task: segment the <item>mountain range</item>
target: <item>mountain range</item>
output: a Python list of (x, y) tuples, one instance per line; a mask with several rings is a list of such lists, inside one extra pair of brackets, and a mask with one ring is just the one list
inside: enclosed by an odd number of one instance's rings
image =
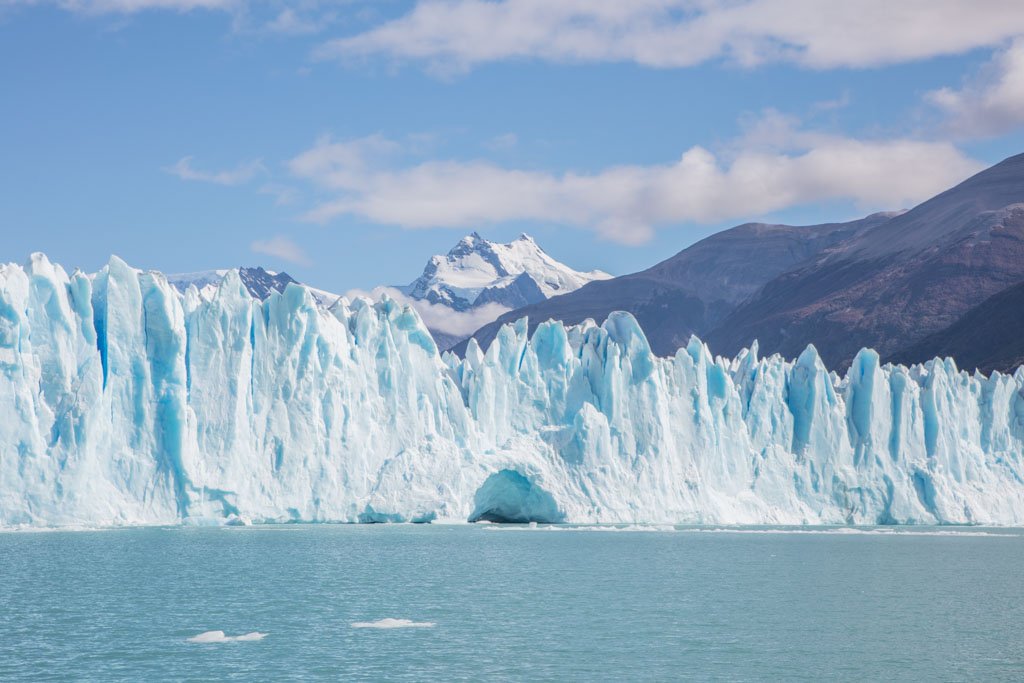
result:
[[(440, 349), (463, 355), (470, 335), (485, 349), (503, 325), (527, 316), (530, 332), (549, 318), (573, 325), (591, 318), (599, 323), (614, 311), (629, 311), (640, 323), (656, 355), (671, 356), (695, 335), (707, 340), (713, 352), (731, 356), (757, 339), (761, 353), (778, 353), (793, 359), (813, 343), (826, 364), (842, 370), (861, 347), (876, 348), (883, 360), (911, 364), (938, 356), (951, 357), (968, 369), (1012, 371), (1024, 360), (1024, 187), (1024, 154), (1009, 158), (908, 211), (881, 212), (853, 221), (801, 226), (749, 222), (709, 236), (646, 270), (616, 277), (597, 270), (582, 273), (552, 258), (527, 234), (507, 243), (488, 241), (475, 232), (461, 239), (447, 254), (431, 256), (421, 275), (409, 284), (384, 290), (419, 309)], [(241, 280), (252, 297), (262, 299), (296, 281), (290, 276), (256, 267), (239, 269)], [(202, 292), (213, 292), (227, 270), (168, 276), (179, 292), (194, 284)], [(321, 290), (310, 290), (324, 307), (340, 296)], [(470, 334), (473, 320), (487, 323)]]
[(529, 235), (523, 234), (513, 241), (505, 244), (489, 241), (474, 232), (459, 241), (446, 255), (432, 256), (420, 277), (399, 290), (413, 298), (447, 306), (459, 312), (490, 303), (512, 308), (518, 308), (574, 291), (593, 281), (611, 279), (611, 275), (601, 271), (579, 272), (552, 258)]
[[(447, 254), (431, 256), (419, 277), (409, 284), (373, 290), (372, 295), (387, 294), (393, 298), (402, 299), (416, 307), (427, 324), (440, 350), (444, 351), (466, 338), (482, 322), (488, 322), (505, 312), (547, 300), (555, 296), (572, 292), (591, 282), (610, 279), (612, 275), (599, 270), (584, 272), (577, 271), (547, 254), (530, 235), (523, 234), (509, 243), (491, 242), (474, 232), (461, 239)], [(242, 267), (237, 269), (242, 282), (253, 299), (265, 300), (273, 291), (283, 292), (288, 283), (299, 283), (287, 273), (270, 271), (260, 267)], [(168, 282), (183, 294), (193, 284), (202, 298), (210, 299), (229, 270), (218, 269), (198, 272), (167, 275)], [(307, 286), (320, 306), (328, 307), (335, 303), (342, 295)]]
[[(408, 285), (395, 287), (399, 295), (409, 298), (424, 316), (429, 328), (441, 350), (447, 350), (467, 337), (480, 323), (489, 322), (503, 313), (548, 300), (553, 297), (573, 292), (586, 284), (612, 278), (610, 274), (597, 270), (581, 273), (551, 257), (529, 235), (523, 234), (507, 244), (489, 241), (474, 232), (459, 241), (447, 254), (432, 256), (419, 277)], [(477, 322), (466, 329), (466, 321)]]
[[(832, 246), (766, 284), (757, 294), (746, 301), (706, 337), (717, 353), (728, 354), (758, 338), (763, 350), (794, 358), (808, 343), (815, 343), (826, 363), (839, 367), (861, 347), (873, 347), (887, 360), (898, 356), (914, 363), (928, 358), (909, 354), (918, 342), (953, 325), (992, 296), (1024, 280), (1024, 154), (999, 163), (905, 213)], [(959, 358), (972, 349), (949, 346), (949, 354)]]
[[(797, 227), (749, 223), (715, 234), (644, 271), (586, 285), (575, 292), (510, 311), (472, 335), (485, 348), (503, 324), (529, 315), (531, 327), (550, 318), (572, 323), (589, 318), (601, 322), (614, 310), (627, 310), (637, 318), (658, 355), (671, 355), (694, 334), (706, 339), (715, 353), (733, 354), (757, 339), (762, 352), (796, 358), (808, 344), (814, 344), (827, 365), (843, 369), (860, 347), (878, 349), (883, 359), (912, 363), (926, 360), (939, 353), (985, 371), (1014, 369), (1024, 355), (1024, 339), (1009, 332), (1019, 321), (1024, 292), (1017, 286), (1024, 281), (1024, 154), (1009, 158), (908, 211), (876, 214), (851, 222)], [(466, 349), (465, 341), (453, 349), (460, 354)], [(979, 334), (986, 325), (992, 333)]]
[[(529, 316), (531, 329), (547, 319), (560, 320), (568, 324), (577, 324), (589, 318), (602, 322), (611, 311), (621, 310), (631, 312), (640, 323), (656, 354), (669, 356), (687, 343), (690, 336), (706, 334), (769, 281), (826, 248), (862, 231), (886, 222), (892, 214), (880, 213), (852, 222), (805, 226), (747, 223), (713, 235), (644, 271), (590, 284), (573, 293), (510, 311), (472, 335), (486, 348), (501, 326), (524, 316)], [(455, 348), (459, 353), (466, 347), (463, 343)]]

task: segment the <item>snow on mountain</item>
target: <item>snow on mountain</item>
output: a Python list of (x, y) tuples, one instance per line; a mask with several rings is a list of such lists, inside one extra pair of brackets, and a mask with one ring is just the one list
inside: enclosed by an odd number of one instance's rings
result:
[(159, 273), (139, 273), (115, 257), (95, 277), (68, 273), (36, 254), (27, 265), (0, 267), (0, 526), (35, 526), (314, 521), (512, 521), (746, 523), (1024, 523), (1024, 370), (988, 377), (959, 371), (950, 360), (905, 367), (880, 364), (876, 352), (858, 352), (844, 378), (828, 372), (812, 347), (794, 362), (744, 349), (734, 360), (717, 358), (696, 338), (670, 358), (656, 357), (632, 315), (614, 313), (601, 325), (544, 323), (528, 338), (526, 320), (502, 328), (486, 352), (471, 340), (464, 359), (441, 355), (415, 310), (389, 299), (318, 306), (308, 288), (293, 283), (255, 300), (235, 270), (227, 272), (208, 300), (191, 287), (182, 294)]
[(409, 285), (399, 289), (414, 299), (443, 304), (455, 310), (462, 311), (484, 303), (494, 303), (513, 308), (573, 291), (592, 281), (612, 278), (602, 271), (579, 272), (554, 259), (541, 249), (531, 237), (524, 234), (512, 242), (504, 244), (489, 241), (474, 233), (459, 240), (457, 245), (444, 256), (436, 255), (431, 258), (420, 277)]
[(475, 232), (463, 238), (445, 255), (434, 255), (429, 261), (420, 277), (408, 285), (384, 291), (394, 298), (411, 303), (424, 319), (440, 348), (446, 350), (507, 311), (574, 291), (592, 281), (610, 279), (611, 275), (598, 270), (587, 272), (577, 271), (551, 257), (529, 236), (524, 234), (508, 244), (490, 242)]

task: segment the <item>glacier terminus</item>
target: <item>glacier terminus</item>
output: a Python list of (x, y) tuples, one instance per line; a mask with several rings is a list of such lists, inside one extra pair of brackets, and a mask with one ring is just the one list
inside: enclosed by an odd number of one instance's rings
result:
[(237, 271), (228, 271), (209, 297), (192, 286), (182, 293), (160, 273), (137, 271), (115, 257), (97, 274), (68, 273), (37, 253), (24, 265), (0, 265), (0, 526), (95, 526), (288, 522), (389, 522), (468, 521), (723, 524), (1022, 524), (1024, 516), (1024, 369), (1012, 375), (967, 373), (946, 358), (908, 367), (880, 363), (878, 353), (862, 349), (844, 377), (826, 369), (812, 346), (794, 360), (759, 356), (756, 344), (731, 359), (717, 357), (696, 337), (671, 357), (656, 357), (633, 317), (614, 313), (601, 325), (545, 322), (528, 338), (525, 320), (503, 327), (487, 350), (471, 341), (464, 358), (441, 353), (415, 311), (390, 299), (319, 302), (306, 287), (291, 283), (262, 301), (249, 295)]

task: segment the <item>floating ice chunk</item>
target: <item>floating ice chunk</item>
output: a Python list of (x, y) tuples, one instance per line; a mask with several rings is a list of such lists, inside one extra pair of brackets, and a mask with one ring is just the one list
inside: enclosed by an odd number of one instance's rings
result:
[(252, 632), (235, 636), (227, 636), (224, 631), (218, 630), (213, 631), (207, 631), (191, 637), (187, 638), (187, 642), (204, 644), (233, 642), (256, 641), (261, 640), (267, 636), (267, 633), (256, 632)]
[(376, 621), (368, 622), (352, 622), (350, 627), (357, 628), (384, 629), (419, 628), (431, 628), (437, 625), (433, 622), (418, 622), (406, 619), (383, 618)]

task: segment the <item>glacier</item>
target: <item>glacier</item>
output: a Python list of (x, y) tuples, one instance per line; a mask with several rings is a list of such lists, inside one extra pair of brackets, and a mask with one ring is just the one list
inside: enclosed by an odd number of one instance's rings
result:
[(881, 364), (877, 353), (862, 349), (843, 378), (826, 369), (812, 346), (794, 360), (758, 356), (756, 344), (733, 359), (717, 357), (696, 337), (672, 357), (656, 357), (633, 317), (614, 313), (601, 325), (545, 322), (528, 338), (526, 320), (504, 327), (486, 351), (471, 341), (463, 359), (440, 353), (416, 312), (391, 300), (341, 300), (324, 307), (306, 287), (291, 283), (262, 302), (250, 296), (236, 271), (228, 271), (209, 297), (190, 287), (182, 294), (159, 273), (137, 271), (115, 257), (96, 275), (72, 274), (37, 253), (24, 265), (0, 265), (0, 527), (42, 527), (289, 522), (387, 522), (474, 521), (709, 524), (1023, 524), (1024, 511), (1024, 369), (1012, 375), (967, 373), (945, 358), (910, 367)]

